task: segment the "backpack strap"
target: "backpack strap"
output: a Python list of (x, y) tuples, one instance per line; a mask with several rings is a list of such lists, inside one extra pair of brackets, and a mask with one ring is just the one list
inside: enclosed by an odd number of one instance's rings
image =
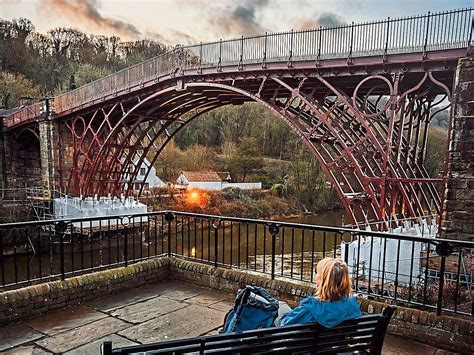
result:
[(230, 324), (232, 325), (230, 331), (232, 333), (234, 332), (240, 318), (241, 313), (243, 308), (247, 303), (247, 301), (250, 295), (253, 290), (253, 286), (247, 286), (245, 289), (241, 290), (241, 291), (237, 298), (240, 301), (234, 306), (236, 306), (234, 314)]

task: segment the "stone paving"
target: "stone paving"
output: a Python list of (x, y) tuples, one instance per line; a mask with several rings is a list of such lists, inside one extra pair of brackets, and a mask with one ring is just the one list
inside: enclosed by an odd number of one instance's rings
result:
[[(110, 339), (115, 346), (123, 346), (217, 333), (218, 329), (222, 324), (225, 313), (232, 307), (233, 295), (184, 283), (164, 282), (138, 288), (83, 304), (63, 309), (32, 319), (0, 328), (0, 352), (10, 354), (100, 354), (100, 343)], [(387, 335), (384, 348), (384, 354), (435, 354), (447, 353), (429, 346)]]

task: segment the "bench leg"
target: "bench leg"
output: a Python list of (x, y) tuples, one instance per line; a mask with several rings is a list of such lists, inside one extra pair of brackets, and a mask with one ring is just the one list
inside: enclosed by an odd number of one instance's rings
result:
[(101, 346), (101, 354), (104, 355), (112, 355), (112, 342), (110, 341), (105, 341)]

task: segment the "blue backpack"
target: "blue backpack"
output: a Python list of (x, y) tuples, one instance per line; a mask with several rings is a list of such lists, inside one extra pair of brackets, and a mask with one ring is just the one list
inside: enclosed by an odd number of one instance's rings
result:
[(220, 333), (228, 333), (272, 327), (275, 319), (278, 314), (279, 303), (266, 289), (259, 287), (247, 285), (244, 289), (239, 290), (236, 297), (234, 306), (226, 315), (224, 319), (224, 323)]

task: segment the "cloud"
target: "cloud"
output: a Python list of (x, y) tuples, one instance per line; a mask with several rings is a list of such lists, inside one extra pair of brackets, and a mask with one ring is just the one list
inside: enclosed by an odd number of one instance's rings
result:
[(178, 44), (185, 45), (189, 45), (198, 44), (199, 40), (192, 36), (180, 31), (169, 29), (164, 32), (168, 34), (166, 36), (156, 32), (148, 28), (144, 33), (145, 38), (154, 40), (164, 44), (170, 45), (174, 47), (174, 46)]
[(136, 39), (140, 37), (141, 33), (136, 26), (130, 23), (101, 15), (98, 9), (98, 3), (94, 0), (42, 0), (40, 5), (66, 16), (77, 22), (81, 22), (96, 29), (104, 31), (115, 35), (119, 35), (127, 39)]
[(218, 13), (218, 16), (209, 19), (209, 23), (213, 26), (218, 28), (225, 35), (249, 35), (262, 34), (266, 29), (261, 24), (259, 20), (260, 16), (269, 3), (269, 0), (248, 0), (234, 8), (216, 9), (207, 9), (212, 15)]
[(338, 26), (346, 24), (346, 23), (342, 18), (335, 14), (327, 12), (320, 15), (318, 21), (321, 26), (326, 27), (331, 27)]
[(348, 23), (340, 16), (330, 12), (324, 12), (318, 16), (316, 15), (310, 18), (303, 19), (298, 21), (296, 25), (297, 29), (310, 29), (317, 28), (321, 26), (326, 27), (330, 27), (344, 25)]

